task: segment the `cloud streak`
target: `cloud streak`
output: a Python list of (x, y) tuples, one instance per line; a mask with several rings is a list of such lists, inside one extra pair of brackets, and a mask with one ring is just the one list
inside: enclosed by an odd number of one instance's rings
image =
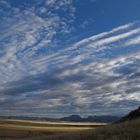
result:
[[(37, 2), (31, 7), (22, 10), (16, 7), (12, 7), (7, 1), (2, 3), (11, 10), (15, 14), (12, 18), (8, 17), (2, 21), (7, 23), (1, 32), (0, 43), (1, 47), (0, 54), (0, 111), (4, 113), (1, 115), (12, 115), (16, 114), (27, 115), (35, 115), (40, 114), (40, 116), (50, 115), (54, 115), (58, 113), (63, 115), (68, 114), (83, 114), (82, 110), (86, 110), (88, 114), (98, 113), (99, 114), (115, 114), (117, 110), (121, 110), (117, 113), (121, 114), (133, 107), (137, 106), (139, 102), (140, 80), (139, 78), (140, 74), (139, 66), (140, 56), (140, 51), (139, 47), (140, 41), (139, 37), (140, 35), (139, 21), (126, 24), (105, 32), (95, 35), (89, 37), (64, 46), (62, 47), (63, 44), (59, 44), (60, 35), (64, 36), (66, 34), (72, 31), (72, 21), (75, 17), (74, 13), (75, 9), (71, 0), (64, 0), (60, 2), (54, 0), (46, 1)], [(58, 10), (65, 13), (69, 11), (65, 17), (60, 17)], [(71, 17), (71, 21), (67, 22), (69, 16)], [(39, 8), (38, 5), (42, 5)]]

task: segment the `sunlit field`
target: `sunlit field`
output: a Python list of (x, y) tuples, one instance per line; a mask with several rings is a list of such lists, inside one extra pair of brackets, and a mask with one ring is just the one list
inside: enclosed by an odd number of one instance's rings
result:
[(81, 123), (61, 122), (57, 122), (41, 121), (37, 121), (17, 120), (8, 120), (2, 119), (4, 120), (0, 120), (0, 140), (140, 140), (140, 119), (133, 120), (115, 124), (95, 123)]
[(41, 121), (23, 120), (3, 119), (1, 119), (0, 122), (0, 140), (7, 139), (5, 140), (28, 139), (42, 139), (47, 136), (48, 138), (54, 136), (65, 135), (69, 133), (86, 132), (86, 131), (94, 129), (98, 127), (106, 125), (106, 123), (91, 123), (85, 122), (87, 123), (79, 122), (75, 123), (71, 122), (61, 122)]

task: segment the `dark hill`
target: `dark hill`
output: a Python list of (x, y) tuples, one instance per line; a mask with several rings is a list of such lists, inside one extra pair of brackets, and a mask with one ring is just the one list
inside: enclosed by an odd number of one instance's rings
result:
[(140, 107), (137, 109), (132, 111), (127, 115), (123, 117), (120, 121), (121, 122), (135, 119), (140, 118)]

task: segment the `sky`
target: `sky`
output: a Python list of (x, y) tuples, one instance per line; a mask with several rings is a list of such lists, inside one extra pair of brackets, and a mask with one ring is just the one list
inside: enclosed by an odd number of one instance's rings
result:
[(0, 0), (0, 116), (26, 116), (49, 117), (60, 117), (75, 114), (86, 116), (91, 115), (122, 115), (127, 113), (140, 105), (140, 7), (140, 0)]

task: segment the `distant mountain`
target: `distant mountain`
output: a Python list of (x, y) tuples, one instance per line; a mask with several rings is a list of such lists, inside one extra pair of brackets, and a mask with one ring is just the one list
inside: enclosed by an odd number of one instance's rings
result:
[(52, 121), (57, 120), (53, 118), (41, 117), (35, 117), (21, 116), (0, 116), (1, 119), (15, 119), (28, 120), (45, 120)]
[(115, 122), (119, 120), (120, 120), (121, 117), (115, 116), (107, 116), (109, 115), (103, 116), (89, 116), (84, 118), (79, 115), (69, 115), (71, 116), (60, 118), (52, 118), (42, 117), (44, 118), (40, 117), (33, 117), (17, 116), (10, 116), (6, 117), (0, 116), (0, 118), (12, 119), (16, 119), (29, 120), (40, 120), (55, 121), (60, 121), (75, 122)]
[(106, 115), (102, 116), (89, 116), (87, 119), (87, 120), (95, 122), (114, 122), (120, 119), (120, 117), (119, 116), (115, 116)]
[(140, 107), (138, 107), (138, 109), (132, 111), (127, 115), (123, 117), (120, 121), (121, 122), (135, 119), (140, 118)]
[(67, 117), (65, 117), (58, 120), (64, 121), (79, 122), (114, 122), (119, 120), (121, 118), (117, 116), (89, 116), (85, 118), (83, 118), (79, 115), (72, 115)]
[(83, 120), (80, 115), (70, 115), (72, 116), (65, 117), (58, 119), (61, 121), (66, 121), (77, 122), (81, 122)]

